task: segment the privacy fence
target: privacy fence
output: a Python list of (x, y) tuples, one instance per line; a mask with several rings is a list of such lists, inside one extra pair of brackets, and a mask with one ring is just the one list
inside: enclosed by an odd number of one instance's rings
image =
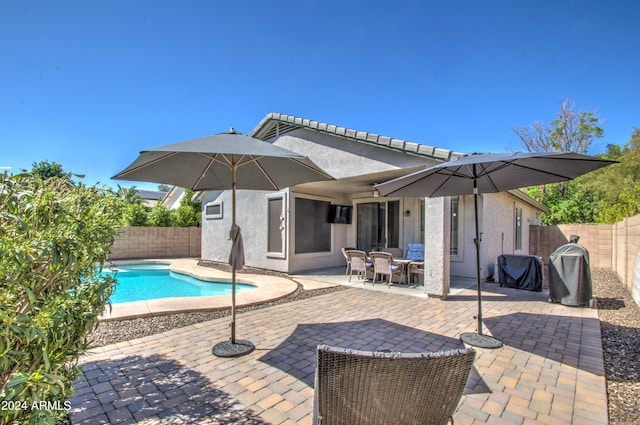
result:
[(571, 235), (580, 236), (579, 243), (589, 251), (589, 255), (591, 268), (599, 268), (612, 269), (632, 294), (637, 303), (640, 304), (640, 215), (625, 219), (613, 225), (600, 224), (541, 226), (530, 226), (530, 254), (542, 256), (545, 264), (549, 264), (549, 255), (560, 246), (568, 243)]

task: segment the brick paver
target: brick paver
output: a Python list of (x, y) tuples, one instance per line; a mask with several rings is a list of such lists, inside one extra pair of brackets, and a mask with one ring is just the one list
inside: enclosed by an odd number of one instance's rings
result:
[[(464, 291), (443, 301), (360, 289), (343, 291), (237, 315), (237, 337), (252, 341), (257, 349), (247, 356), (224, 359), (211, 355), (212, 346), (228, 337), (228, 319), (220, 319), (122, 343), (97, 348), (82, 360), (83, 376), (76, 381), (71, 416), (73, 424), (116, 423), (183, 423), (310, 424), (313, 405), (313, 384), (316, 346), (322, 343), (365, 350), (432, 351), (462, 347), (459, 333), (474, 331), (477, 304), (474, 291)], [(495, 350), (477, 349), (478, 355), (458, 411), (454, 417), (456, 424), (607, 424), (607, 402), (599, 324), (596, 310), (548, 303), (546, 293), (527, 292), (485, 283), (483, 306), (485, 331), (501, 339), (505, 345)]]

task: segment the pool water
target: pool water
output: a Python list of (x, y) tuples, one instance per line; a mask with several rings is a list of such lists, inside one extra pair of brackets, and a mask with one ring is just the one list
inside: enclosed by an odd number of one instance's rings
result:
[[(131, 264), (119, 266), (111, 269), (103, 268), (103, 273), (116, 273), (118, 283), (113, 294), (110, 298), (111, 303), (115, 304), (128, 302), (162, 298), (179, 297), (193, 297), (227, 295), (232, 293), (232, 284), (225, 282), (212, 282), (200, 280), (183, 274), (172, 272), (167, 264)], [(256, 288), (252, 285), (236, 284), (236, 294)]]

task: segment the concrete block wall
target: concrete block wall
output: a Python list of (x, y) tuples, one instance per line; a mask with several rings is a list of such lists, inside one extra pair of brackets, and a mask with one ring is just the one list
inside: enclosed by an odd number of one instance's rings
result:
[(586, 248), (589, 252), (590, 263), (592, 268), (598, 268), (613, 269), (612, 263), (613, 255), (612, 250), (613, 242), (612, 225), (605, 225), (586, 224), (582, 225), (563, 225), (545, 226), (531, 225), (530, 250), (532, 254), (542, 256), (545, 264), (548, 264), (550, 254), (554, 252), (557, 248), (569, 242), (571, 235), (576, 235), (580, 237), (579, 244)]
[(624, 220), (613, 225), (603, 224), (562, 225), (552, 226), (530, 226), (530, 254), (542, 256), (544, 261), (548, 265), (549, 256), (556, 248), (569, 242), (570, 235), (576, 235), (580, 236), (579, 244), (583, 246), (589, 251), (589, 255), (591, 268), (601, 268), (613, 270), (632, 294), (640, 305), (640, 215), (624, 219)]
[(637, 271), (640, 266), (639, 262), (640, 258), (640, 216), (636, 216), (625, 219), (614, 225), (614, 232), (615, 248), (613, 252), (615, 268), (616, 272), (634, 295), (639, 302), (638, 295), (640, 291), (640, 281)]
[(109, 256), (109, 260), (123, 259), (156, 258), (200, 257), (201, 247), (201, 229), (197, 227), (184, 228), (180, 227), (120, 227)]

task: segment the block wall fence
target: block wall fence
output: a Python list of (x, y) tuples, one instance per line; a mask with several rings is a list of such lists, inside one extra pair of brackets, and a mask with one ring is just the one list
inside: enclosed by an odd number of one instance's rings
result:
[(109, 255), (110, 260), (124, 259), (200, 257), (201, 249), (201, 229), (197, 227), (120, 227)]
[(549, 265), (549, 255), (560, 246), (568, 243), (571, 235), (581, 236), (578, 243), (589, 251), (590, 265), (592, 269), (597, 268), (610, 269), (614, 271), (633, 296), (636, 302), (640, 305), (640, 214), (612, 225), (604, 224), (565, 225), (545, 226), (530, 226), (530, 253), (542, 257), (545, 265)]

